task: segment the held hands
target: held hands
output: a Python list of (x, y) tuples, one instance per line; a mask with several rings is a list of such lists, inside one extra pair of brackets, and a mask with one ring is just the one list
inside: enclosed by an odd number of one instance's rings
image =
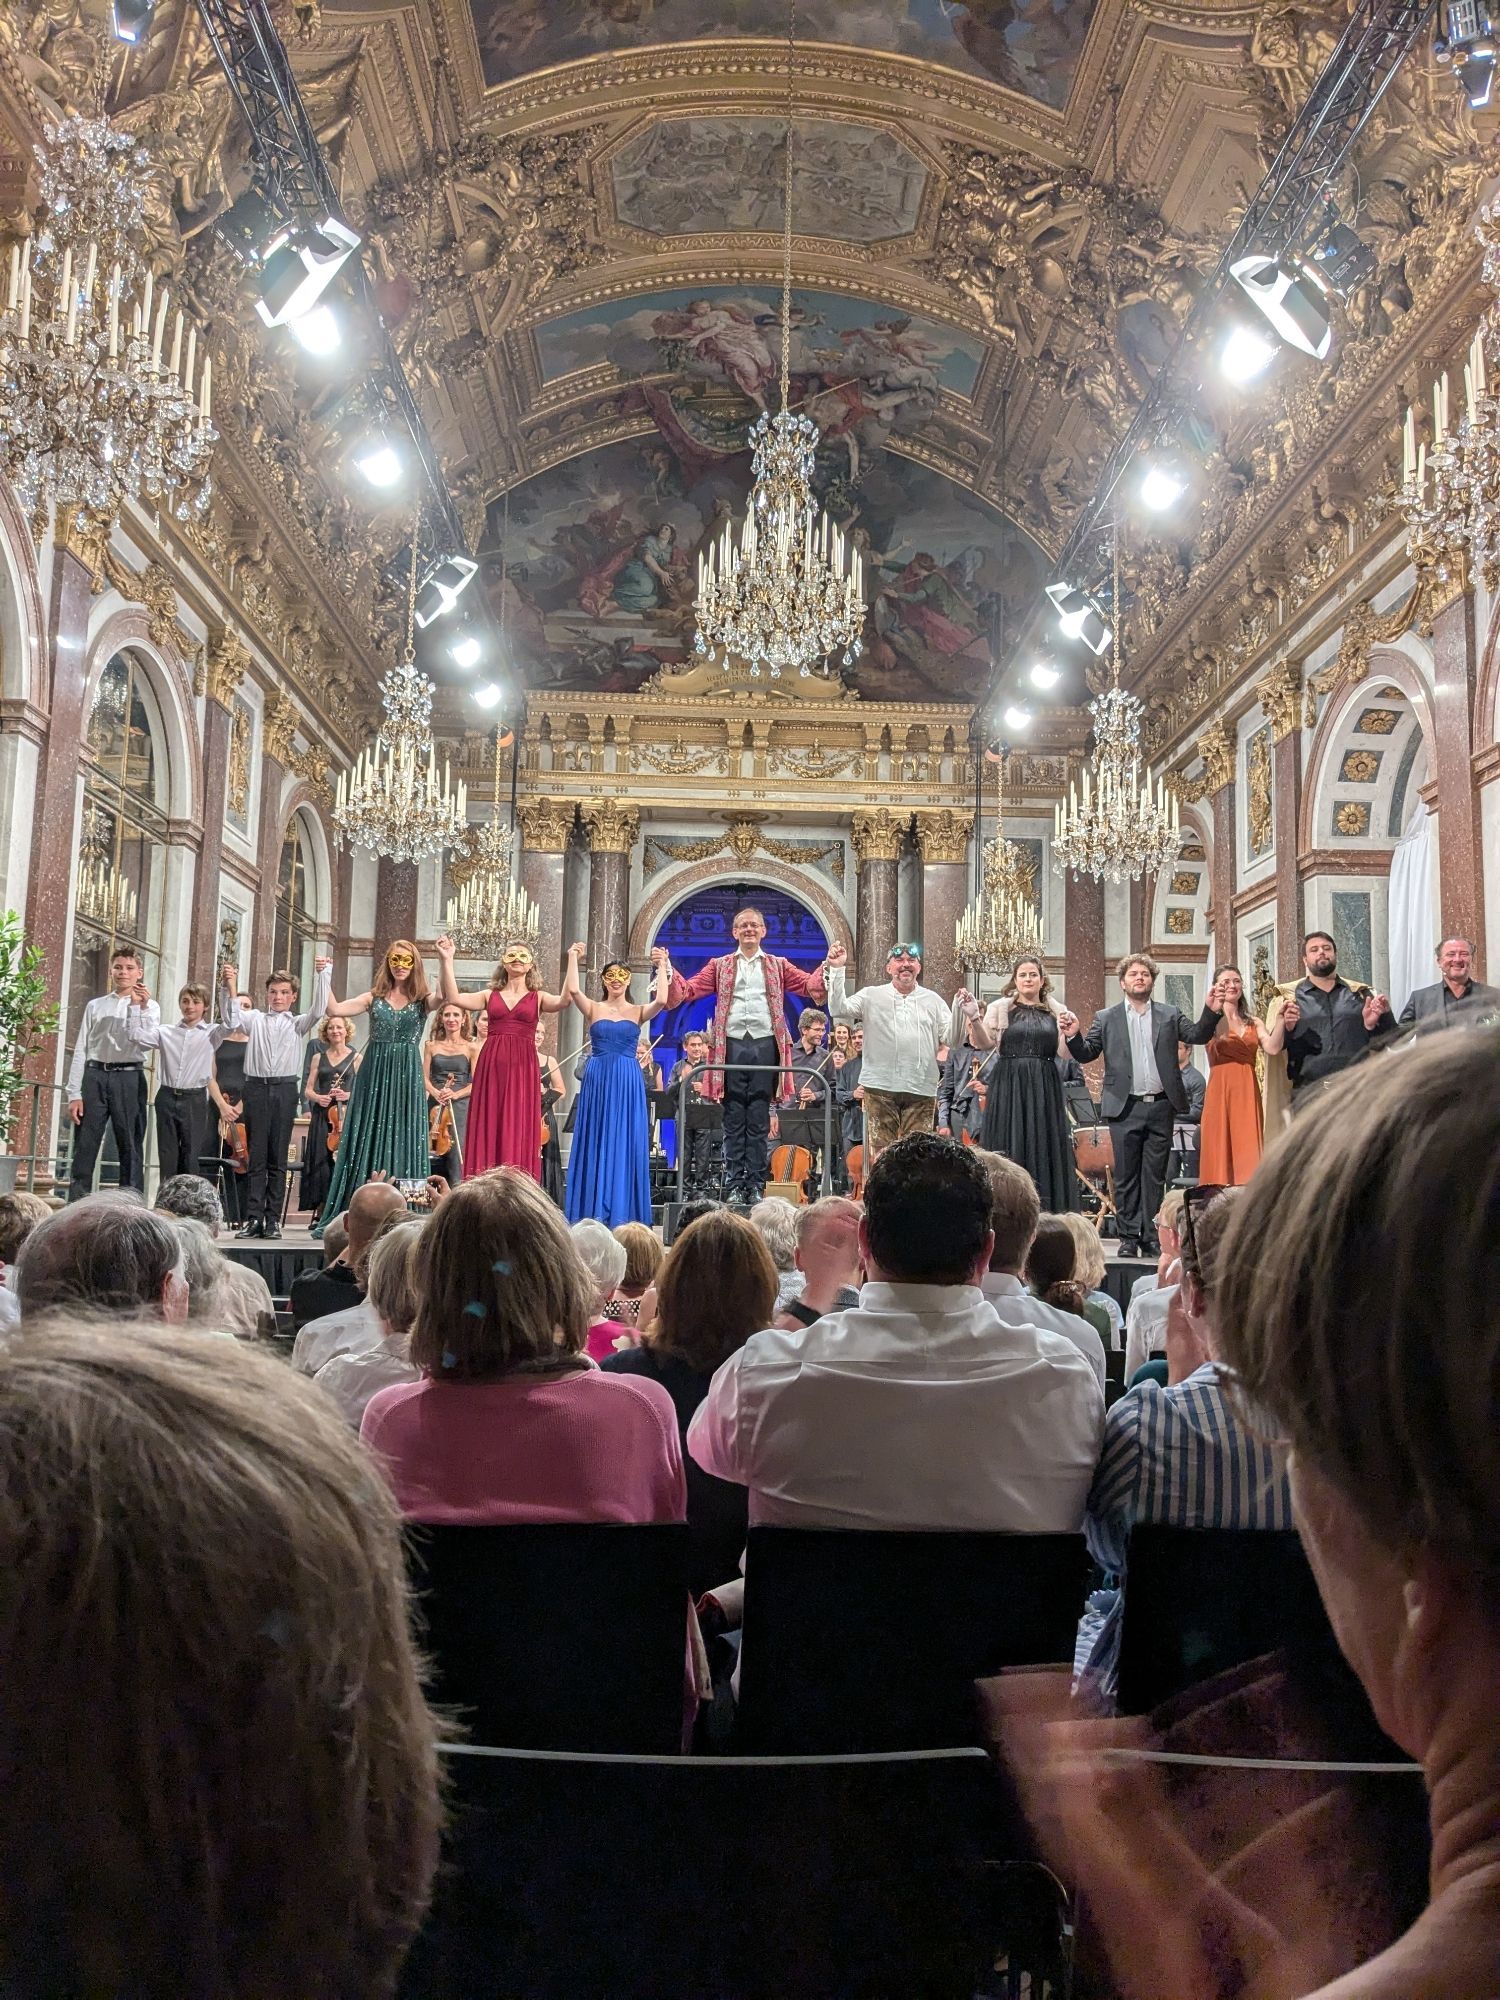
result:
[(452, 939), (445, 934), (437, 939), (435, 948), (440, 959), (446, 964), (451, 964), (455, 955), (456, 948)]
[(1080, 1026), (1077, 1015), (1069, 1009), (1063, 1008), (1058, 1017), (1060, 1031), (1065, 1039), (1070, 1039), (1080, 1033)]
[(1389, 1002), (1386, 996), (1377, 992), (1369, 995), (1364, 1004), (1362, 1012), (1363, 1022), (1367, 1032), (1374, 1032), (1385, 1013), (1389, 1011)]
[(830, 950), (825, 961), (826, 966), (830, 969), (843, 969), (847, 962), (847, 949), (841, 942), (835, 944)]
[(651, 948), (650, 959), (653, 969), (658, 969), (665, 963), (669, 963), (669, 954), (666, 948), (662, 946), (655, 946)]
[(1289, 999), (1284, 1006), (1281, 1017), (1282, 1024), (1288, 1030), (1294, 1029), (1300, 1021), (1301, 1013), (1299, 1004), (1293, 999)]
[(320, 974), (327, 970), (331, 969), (333, 962), (331, 956), (322, 955), (315, 958), (314, 965), (315, 974)]
[(570, 959), (575, 959), (581, 962), (586, 959), (587, 949), (586, 944), (580, 941), (570, 945), (568, 955)]
[(228, 990), (233, 991), (236, 981), (236, 967), (231, 963), (226, 961), (219, 967), (219, 978), (221, 987)]

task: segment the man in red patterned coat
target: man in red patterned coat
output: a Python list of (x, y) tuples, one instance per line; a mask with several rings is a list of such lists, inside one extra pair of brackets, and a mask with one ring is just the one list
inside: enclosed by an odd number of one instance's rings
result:
[[(673, 972), (668, 993), (669, 1008), (714, 993), (716, 1005), (709, 1031), (710, 1064), (753, 1065), (751, 1069), (714, 1070), (705, 1079), (704, 1096), (723, 1100), (726, 1199), (750, 1202), (760, 1199), (767, 1175), (769, 1125), (772, 1100), (791, 1101), (790, 1036), (783, 1001), (787, 993), (821, 1004), (827, 999), (822, 967), (808, 975), (787, 960), (760, 950), (767, 926), (761, 912), (749, 906), (736, 913), (731, 928), (739, 949), (709, 961), (689, 980)], [(843, 947), (836, 947), (828, 962), (843, 961)]]

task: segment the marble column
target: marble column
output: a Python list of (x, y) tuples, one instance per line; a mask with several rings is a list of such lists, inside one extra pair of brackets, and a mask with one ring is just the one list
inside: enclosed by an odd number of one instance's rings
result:
[(639, 832), (640, 811), (632, 806), (622, 806), (612, 800), (584, 806), (580, 811), (590, 846), (588, 962), (595, 970), (611, 959), (624, 959), (628, 953), (629, 921), (630, 856)]
[(973, 824), (972, 815), (947, 808), (916, 814), (916, 836), (922, 859), (922, 942), (924, 950), (923, 983), (946, 1001), (964, 978), (955, 956), (955, 928), (969, 900), (968, 851)]
[(377, 932), (373, 948), (377, 959), (393, 939), (402, 938), (415, 943), (418, 921), (419, 867), (414, 861), (399, 862), (381, 855), (378, 865), (376, 906), (377, 914)]
[(1276, 868), (1276, 978), (1281, 981), (1302, 976), (1301, 939), (1305, 925), (1303, 885), (1297, 864), (1302, 792), (1302, 675), (1300, 663), (1287, 659), (1272, 669), (1259, 685), (1258, 692), (1272, 731), (1273, 833)]
[(257, 844), (258, 876), (254, 914), (252, 951), (249, 963), (241, 962), (241, 977), (256, 995), (271, 971), (275, 939), (275, 913), (280, 859), (285, 830), (281, 806), (282, 791), (297, 721), (296, 709), (288, 697), (278, 692), (267, 704), (262, 725), (262, 765), (260, 785), (260, 819)]
[(355, 853), (352, 847), (346, 847), (336, 854), (333, 908), (333, 991), (336, 996), (345, 996), (350, 990), (349, 970), (355, 861)]
[[(231, 782), (230, 765), (234, 701), (250, 661), (245, 648), (231, 632), (222, 629), (210, 639), (207, 659), (203, 775), (203, 838), (196, 868), (194, 909), (190, 934), (189, 977), (216, 991), (221, 953), (219, 930), (220, 881), (226, 803)], [(248, 754), (242, 764), (248, 783)]]
[(1234, 964), (1236, 952), (1233, 901), (1237, 879), (1236, 840), (1236, 792), (1237, 738), (1228, 724), (1221, 719), (1206, 728), (1196, 746), (1203, 760), (1203, 795), (1210, 798), (1213, 827), (1213, 848), (1210, 873), (1210, 911), (1212, 938), (1210, 977), (1215, 964)]
[(1477, 664), (1473, 597), (1466, 588), (1436, 612), (1432, 630), (1435, 744), (1432, 762), (1437, 791), (1441, 936), (1462, 936), (1472, 943), (1479, 973), (1485, 965), (1482, 820), (1480, 795), (1473, 776), (1474, 722)]
[(1106, 990), (1104, 885), (1101, 878), (1068, 872), (1064, 887), (1065, 1002), (1086, 1026), (1105, 1004)]
[[(566, 855), (574, 819), (574, 804), (544, 798), (519, 800), (516, 812), (521, 832), (520, 885), (538, 906), (540, 925), (537, 959), (546, 989), (560, 991), (566, 947), (574, 941), (563, 937)], [(556, 1054), (560, 1016), (550, 1013), (542, 1017), (545, 1047)]]
[(856, 949), (855, 988), (882, 981), (885, 973), (886, 955), (891, 943), (897, 941), (899, 853), (906, 829), (905, 822), (883, 807), (874, 812), (854, 814), (852, 825), (852, 839), (858, 863), (856, 915)]

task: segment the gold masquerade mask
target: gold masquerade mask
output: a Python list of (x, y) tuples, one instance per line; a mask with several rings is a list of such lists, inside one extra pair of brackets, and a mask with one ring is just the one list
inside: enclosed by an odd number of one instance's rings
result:
[(388, 954), (388, 964), (391, 970), (398, 972), (410, 971), (413, 967), (415, 962), (413, 955), (403, 951), (399, 951)]
[(502, 954), (501, 963), (506, 966), (530, 967), (533, 962), (533, 956), (529, 949), (522, 947), (510, 947)]

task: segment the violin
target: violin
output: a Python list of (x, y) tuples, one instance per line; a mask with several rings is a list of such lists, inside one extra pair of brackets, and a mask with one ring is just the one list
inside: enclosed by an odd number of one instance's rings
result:
[(430, 1116), (429, 1139), (429, 1151), (434, 1158), (445, 1158), (456, 1142), (456, 1130), (451, 1103), (444, 1102), (434, 1106)]
[(862, 1197), (863, 1185), (863, 1143), (849, 1147), (846, 1157), (846, 1168), (849, 1178), (849, 1197), (857, 1200)]
[(771, 1152), (769, 1164), (770, 1178), (774, 1181), (794, 1184), (796, 1191), (796, 1203), (805, 1206), (806, 1196), (803, 1184), (812, 1173), (813, 1157), (809, 1148), (790, 1144), (779, 1145)]
[(230, 1122), (227, 1144), (234, 1173), (242, 1175), (248, 1171), (248, 1138), (245, 1120), (241, 1117)]
[(345, 1112), (343, 1104), (336, 1098), (328, 1106), (326, 1144), (329, 1155), (336, 1155), (340, 1142)]

